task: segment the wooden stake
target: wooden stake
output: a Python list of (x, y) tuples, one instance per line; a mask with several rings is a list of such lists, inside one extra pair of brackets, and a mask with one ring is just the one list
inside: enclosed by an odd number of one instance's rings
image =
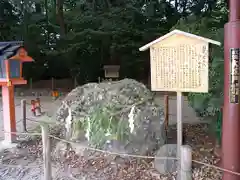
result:
[[(180, 160), (181, 158), (181, 154), (182, 138), (182, 115), (183, 101), (182, 92), (177, 92), (177, 156)], [(181, 168), (181, 164), (179, 159), (179, 163), (178, 165), (179, 167), (178, 172), (180, 172)]]
[(22, 99), (21, 102), (22, 117), (22, 121), (23, 129), (24, 132), (27, 132), (26, 117), (26, 100), (24, 99)]
[(74, 80), (74, 88), (76, 88), (78, 86), (77, 77), (75, 77)]
[(187, 145), (183, 145), (182, 147), (181, 145), (181, 164), (180, 179), (178, 180), (192, 180), (192, 151), (191, 147)]
[(51, 84), (52, 88), (51, 86), (53, 92), (54, 90), (54, 78), (51, 78)]
[(165, 95), (164, 98), (164, 108), (165, 106), (164, 111), (165, 121), (164, 125), (165, 123), (165, 129), (166, 139), (167, 141), (167, 137), (168, 133), (167, 135), (168, 131), (169, 119), (169, 99), (168, 95)]
[(32, 91), (33, 87), (33, 83), (32, 85), (33, 81), (32, 83), (32, 78), (30, 78), (29, 81), (30, 90)]
[(42, 135), (43, 151), (44, 168), (44, 180), (52, 180), (51, 167), (51, 155), (50, 144), (48, 134), (49, 136), (48, 127), (47, 125), (41, 125), (42, 131)]
[(16, 126), (15, 111), (14, 92), (14, 86), (12, 85), (8, 86), (2, 86), (2, 96), (3, 116), (4, 132), (5, 130), (4, 137), (5, 141), (9, 143), (14, 143), (16, 140)]

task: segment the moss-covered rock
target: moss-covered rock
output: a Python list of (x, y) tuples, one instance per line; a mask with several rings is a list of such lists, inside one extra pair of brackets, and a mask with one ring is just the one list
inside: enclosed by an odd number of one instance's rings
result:
[[(73, 90), (67, 95), (57, 113), (57, 120), (64, 122), (68, 116), (70, 110), (73, 119), (72, 128), (72, 139), (76, 140), (80, 142), (87, 141), (92, 146), (107, 150), (116, 151), (124, 153), (145, 154), (152, 150), (158, 146), (164, 144), (165, 140), (164, 127), (164, 120), (163, 109), (155, 104), (153, 100), (153, 93), (142, 84), (132, 79), (124, 79), (124, 80), (112, 82), (94, 83), (87, 84), (78, 87)], [(131, 123), (131, 113), (133, 118)]]

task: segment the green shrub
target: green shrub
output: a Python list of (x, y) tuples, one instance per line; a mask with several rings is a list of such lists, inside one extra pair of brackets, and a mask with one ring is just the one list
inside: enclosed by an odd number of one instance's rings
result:
[(224, 78), (223, 76), (224, 72), (224, 68), (223, 59), (217, 58), (213, 58), (213, 60), (211, 64), (209, 64), (209, 92), (207, 93), (189, 93), (188, 95), (188, 99), (190, 104), (194, 109), (199, 116), (204, 117), (215, 116), (220, 110), (223, 104), (223, 98)]

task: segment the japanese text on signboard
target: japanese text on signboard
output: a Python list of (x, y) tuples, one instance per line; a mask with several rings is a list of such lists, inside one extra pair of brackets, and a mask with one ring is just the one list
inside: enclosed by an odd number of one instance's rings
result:
[(206, 44), (193, 45), (189, 44), (182, 44), (178, 46), (151, 48), (151, 76), (152, 90), (163, 91), (170, 91), (193, 92), (208, 92), (208, 48)]
[(240, 53), (240, 49), (238, 48), (232, 48), (231, 51), (230, 56), (231, 60), (230, 69), (230, 90), (229, 94), (230, 98), (230, 103), (238, 104), (239, 102), (239, 74), (240, 76), (239, 67)]

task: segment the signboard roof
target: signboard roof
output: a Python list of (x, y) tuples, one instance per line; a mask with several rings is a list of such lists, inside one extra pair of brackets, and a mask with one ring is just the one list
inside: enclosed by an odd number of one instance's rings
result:
[(220, 42), (213, 40), (203, 37), (196, 35), (190, 33), (175, 29), (176, 30), (174, 30), (163, 36), (145, 45), (138, 49), (141, 51), (144, 51), (148, 49), (153, 45), (160, 42), (165, 39), (166, 39), (175, 34), (179, 34), (190, 38), (198, 39), (198, 40), (213, 44), (220, 46), (221, 44)]

